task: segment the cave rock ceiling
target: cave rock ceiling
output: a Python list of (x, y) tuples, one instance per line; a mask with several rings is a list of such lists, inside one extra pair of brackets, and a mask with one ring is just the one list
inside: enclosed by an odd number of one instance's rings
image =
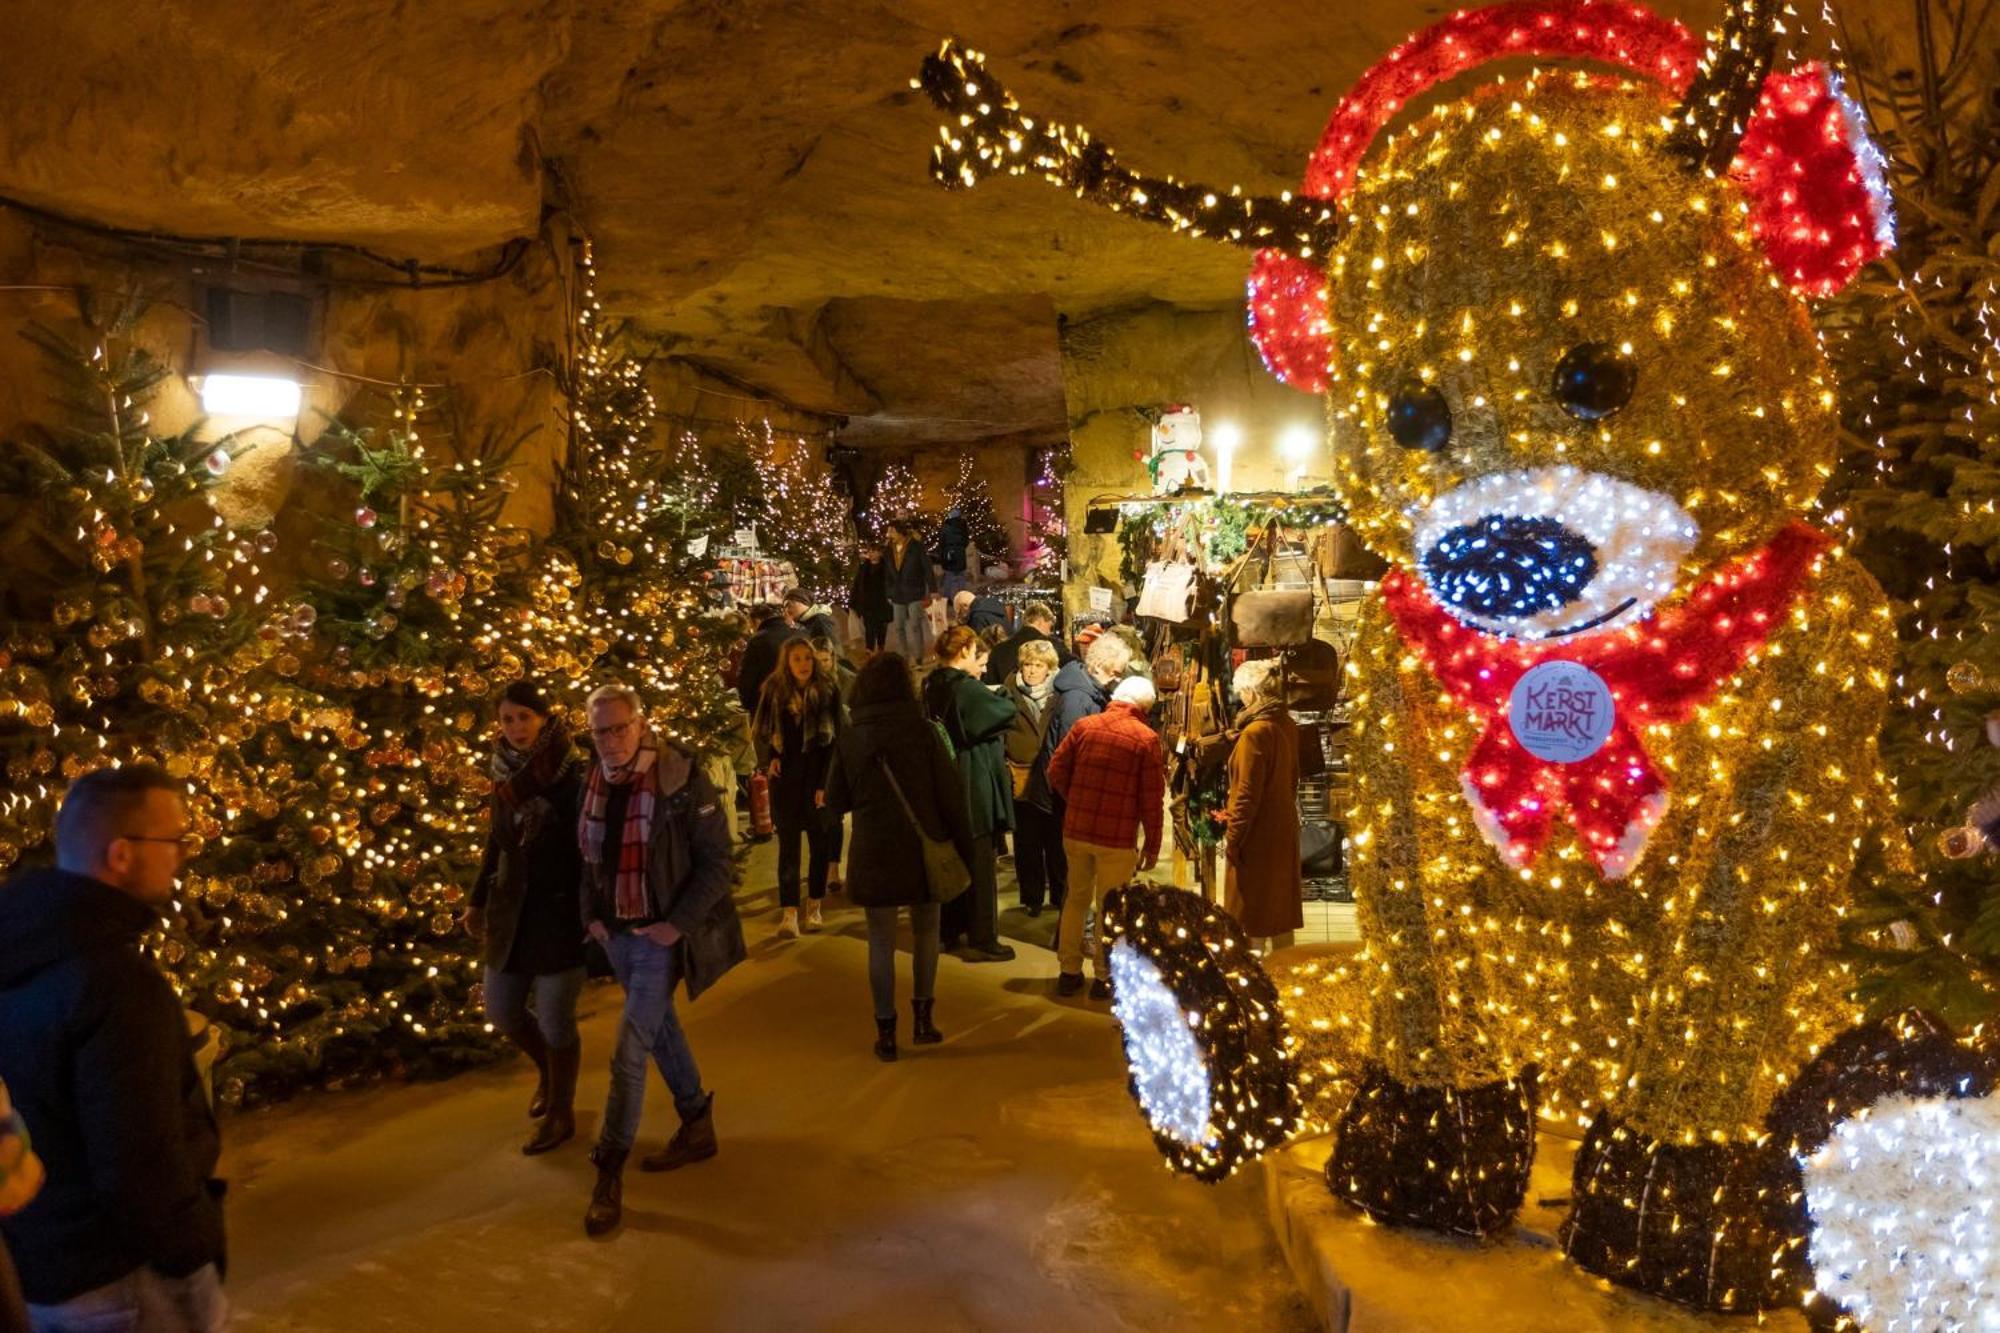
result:
[[(112, 224), (198, 234), (351, 240), (412, 258), (455, 259), (537, 231), (549, 164), (596, 245), (603, 302), (680, 355), (796, 406), (849, 418), (847, 437), (865, 446), (1057, 438), (1066, 426), (1056, 322), (1154, 302), (1199, 310), (1238, 303), (1249, 256), (1094, 211), (1036, 182), (1002, 180), (959, 195), (936, 189), (924, 170), (936, 118), (908, 81), (941, 36), (954, 33), (980, 49), (1031, 110), (1089, 127), (1135, 168), (1270, 192), (1293, 185), (1335, 99), (1366, 66), (1446, 7), (1396, 0), (1228, 5), (1171, 0), (1026, 3), (816, 0), (151, 0), (17, 6), (0, 49), (0, 194)], [(1664, 7), (1698, 25), (1716, 9), (1675, 0)]]

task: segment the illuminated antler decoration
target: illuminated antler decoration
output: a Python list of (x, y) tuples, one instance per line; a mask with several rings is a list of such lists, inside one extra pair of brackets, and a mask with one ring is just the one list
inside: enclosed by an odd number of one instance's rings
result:
[(1333, 204), (1286, 193), (1278, 197), (1246, 195), (1236, 186), (1225, 192), (1171, 178), (1143, 177), (1119, 165), (1112, 151), (1080, 127), (1066, 126), (1024, 114), (1015, 98), (988, 73), (983, 56), (948, 38), (912, 83), (953, 119), (940, 128), (941, 143), (933, 148), (932, 175), (947, 188), (966, 188), (994, 174), (1027, 175), (1032, 171), (1088, 200), (1182, 232), (1264, 250), (1278, 250), (1306, 259), (1326, 252), (1337, 238), (1341, 220)]
[(1692, 165), (1720, 173), (1729, 168), (1760, 97), (1774, 58), (1778, 28), (1777, 0), (1730, 0), (1720, 31), (1709, 33), (1707, 48), (1674, 118), (1678, 123), (1667, 138), (1666, 147), (1687, 157)]

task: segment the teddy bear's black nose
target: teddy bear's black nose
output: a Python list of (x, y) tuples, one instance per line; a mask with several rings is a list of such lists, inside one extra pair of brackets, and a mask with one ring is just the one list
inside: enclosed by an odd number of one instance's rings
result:
[(1597, 575), (1598, 561), (1593, 543), (1551, 518), (1490, 515), (1447, 531), (1421, 555), (1422, 569), (1437, 599), (1449, 606), (1488, 618), (1515, 619), (1557, 609), (1575, 600)]

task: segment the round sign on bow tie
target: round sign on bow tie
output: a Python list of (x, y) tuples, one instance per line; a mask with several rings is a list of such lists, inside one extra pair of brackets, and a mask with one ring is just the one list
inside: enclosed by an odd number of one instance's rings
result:
[(1538, 664), (1518, 680), (1509, 699), (1509, 725), (1516, 739), (1530, 754), (1545, 762), (1572, 763), (1588, 759), (1604, 746), (1615, 725), (1615, 704), (1608, 684), (1593, 670), (1573, 661), (1553, 660)]

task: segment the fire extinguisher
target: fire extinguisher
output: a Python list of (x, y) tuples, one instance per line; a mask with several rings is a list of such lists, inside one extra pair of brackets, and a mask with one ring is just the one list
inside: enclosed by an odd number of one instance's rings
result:
[(764, 773), (756, 772), (751, 775), (748, 782), (749, 810), (753, 837), (759, 839), (768, 838), (774, 834), (769, 783)]

